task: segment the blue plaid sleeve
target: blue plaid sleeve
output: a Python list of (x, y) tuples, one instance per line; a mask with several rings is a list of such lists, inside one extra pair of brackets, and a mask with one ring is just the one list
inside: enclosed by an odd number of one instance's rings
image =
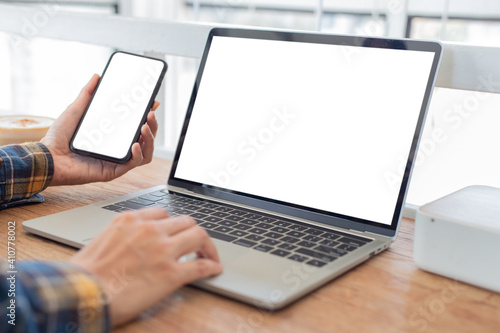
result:
[(44, 190), (49, 184), (52, 179), (54, 168), (53, 159), (48, 149), (42, 143), (29, 143), (20, 145), (11, 145), (0, 147), (0, 209), (15, 205), (32, 202), (40, 202), (44, 200), (38, 193)]
[[(17, 273), (13, 274), (7, 273), (7, 266), (5, 261), (0, 261), (1, 270), (0, 275), (0, 302), (3, 310), (7, 309), (7, 312), (0, 321), (0, 332), (20, 332), (29, 333), (52, 332), (110, 332), (110, 322), (109, 311), (104, 293), (93, 277), (68, 263), (58, 262), (24, 262), (17, 265)], [(14, 290), (14, 294), (9, 294), (9, 290)]]

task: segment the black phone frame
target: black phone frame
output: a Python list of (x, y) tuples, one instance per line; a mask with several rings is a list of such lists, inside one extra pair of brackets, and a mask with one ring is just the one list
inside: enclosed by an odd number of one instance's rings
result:
[[(147, 121), (147, 116), (153, 105), (157, 94), (160, 88), (168, 67), (167, 63), (162, 59), (146, 56), (123, 51), (116, 51), (111, 54), (96, 86), (89, 102), (74, 132), (69, 145), (72, 152), (85, 156), (96, 158), (115, 163), (122, 164), (126, 163), (131, 159), (132, 155), (131, 149), (134, 143), (139, 141), (142, 124), (143, 126)], [(135, 134), (126, 155), (122, 158), (117, 158), (77, 148), (73, 145), (74, 140), (90, 107), (95, 96), (110, 64), (114, 56), (119, 53), (155, 60), (163, 63), (163, 68), (157, 81), (154, 89)]]

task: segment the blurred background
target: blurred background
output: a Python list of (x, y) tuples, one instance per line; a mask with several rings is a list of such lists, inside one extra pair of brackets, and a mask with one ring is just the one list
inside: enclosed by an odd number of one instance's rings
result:
[[(199, 23), (265, 27), (341, 34), (403, 38), (427, 39), (481, 46), (500, 47), (500, 0), (330, 0), (200, 0), (196, 1), (168, 0), (19, 1), (0, 0), (0, 4), (31, 6), (38, 8), (49, 18), (63, 12), (74, 12), (97, 16), (112, 15)], [(407, 201), (411, 204), (420, 205), (471, 184), (480, 184), (500, 187), (500, 94), (451, 89), (435, 88), (420, 150)], [(35, 37), (22, 39), (9, 33), (0, 31), (0, 115), (23, 114), (58, 117), (74, 99), (93, 73), (101, 73), (113, 49), (97, 45)], [(163, 89), (165, 100), (160, 110), (162, 122), (157, 151), (160, 157), (172, 158), (197, 71), (198, 59), (165, 55), (169, 70)], [(26, 30), (36, 29), (31, 21), (21, 22)], [(500, 78), (488, 78), (499, 85)], [(95, 34), (104, 33), (96, 29)]]

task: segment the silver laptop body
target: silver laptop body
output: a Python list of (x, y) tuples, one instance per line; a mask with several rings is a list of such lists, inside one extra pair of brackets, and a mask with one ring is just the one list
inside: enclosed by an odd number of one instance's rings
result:
[[(84, 246), (108, 224), (119, 212), (144, 206), (161, 206), (175, 214), (192, 212), (214, 240), (225, 268), (221, 275), (195, 282), (196, 286), (266, 309), (279, 309), (309, 293), (385, 249), (395, 240), (414, 161), (441, 54), (440, 44), (432, 42), (272, 31), (216, 28), (210, 32), (204, 52), (167, 184), (102, 202), (24, 222), (23, 227), (28, 231), (78, 248)], [(180, 260), (191, 260), (188, 255)]]

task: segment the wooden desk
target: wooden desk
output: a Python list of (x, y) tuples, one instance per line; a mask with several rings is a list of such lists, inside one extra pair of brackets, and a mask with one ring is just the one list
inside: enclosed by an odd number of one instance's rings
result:
[[(494, 332), (500, 332), (500, 294), (471, 286), (419, 270), (412, 260), (413, 234), (414, 225), (412, 220), (404, 220), (397, 241), (386, 251), (288, 307), (278, 312), (268, 312), (191, 287), (185, 287), (168, 297), (133, 323), (115, 330), (119, 332), (234, 332), (241, 333), (264, 332)], [(7, 221), (17, 221), (17, 260), (30, 258), (58, 260), (69, 258), (75, 251), (71, 248), (24, 232), (20, 224), (24, 220), (57, 212), (165, 183), (170, 165), (167, 160), (155, 159), (152, 164), (134, 170), (120, 179), (107, 183), (90, 184), (81, 186), (48, 188), (44, 193), (46, 203), (0, 211), (1, 234), (5, 235)], [(1, 252), (6, 254), (6, 237), (0, 237)]]

